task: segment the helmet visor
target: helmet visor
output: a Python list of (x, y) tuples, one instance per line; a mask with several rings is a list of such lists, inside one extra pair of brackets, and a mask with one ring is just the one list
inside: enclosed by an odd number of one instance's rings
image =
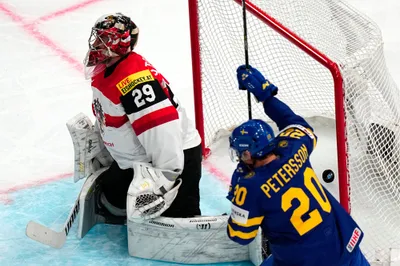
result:
[(250, 150), (252, 142), (252, 139), (247, 136), (243, 137), (231, 137), (229, 138), (230, 144), (230, 152), (229, 152), (231, 160), (234, 162), (240, 162), (238, 161), (245, 159), (241, 157), (243, 157), (243, 153)]
[(231, 147), (229, 149), (229, 155), (232, 162), (237, 163), (240, 161), (240, 155), (238, 151)]

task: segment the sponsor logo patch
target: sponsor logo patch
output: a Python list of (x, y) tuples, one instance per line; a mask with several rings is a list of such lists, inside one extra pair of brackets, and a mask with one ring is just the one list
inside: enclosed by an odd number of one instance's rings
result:
[(217, 218), (205, 218), (203, 219), (199, 219), (189, 220), (189, 223), (203, 223), (212, 222), (216, 222), (217, 220)]
[(348, 251), (349, 252), (351, 253), (354, 249), (358, 242), (359, 242), (361, 234), (362, 233), (360, 229), (359, 228), (355, 228), (349, 241), (346, 247)]
[(128, 76), (119, 82), (116, 86), (123, 96), (124, 96), (131, 91), (138, 85), (149, 81), (153, 81), (154, 79), (150, 71), (151, 70), (145, 70), (138, 72)]
[(200, 224), (196, 224), (196, 229), (199, 230), (206, 230), (211, 229), (211, 224), (209, 223), (202, 223)]
[(151, 220), (147, 223), (153, 224), (159, 226), (165, 227), (174, 228), (174, 225), (173, 224), (169, 224), (165, 223), (152, 220)]
[(110, 142), (103, 141), (104, 145), (110, 147), (114, 147), (114, 143)]
[(232, 204), (231, 211), (231, 216), (232, 220), (233, 220), (238, 223), (243, 224), (247, 224), (249, 213), (249, 211), (243, 209), (236, 206), (237, 205)]

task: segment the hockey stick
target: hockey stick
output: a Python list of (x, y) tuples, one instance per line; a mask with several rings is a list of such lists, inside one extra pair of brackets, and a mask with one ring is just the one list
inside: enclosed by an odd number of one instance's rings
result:
[[(244, 32), (244, 42), (245, 60), (246, 68), (249, 69), (249, 62), (248, 49), (247, 30), (246, 8), (246, 0), (242, 0), (243, 21)], [(252, 119), (252, 112), (251, 99), (251, 95), (249, 91), (247, 91), (247, 95), (248, 111), (249, 120)]]
[(26, 235), (30, 238), (36, 241), (54, 248), (61, 248), (66, 241), (67, 236), (72, 225), (79, 211), (79, 205), (80, 195), (79, 195), (64, 225), (64, 229), (60, 232), (57, 232), (36, 222), (31, 221), (27, 224), (26, 231)]

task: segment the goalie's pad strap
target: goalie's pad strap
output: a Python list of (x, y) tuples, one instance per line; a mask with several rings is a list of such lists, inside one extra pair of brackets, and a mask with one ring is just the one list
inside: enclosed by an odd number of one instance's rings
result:
[(160, 188), (161, 193), (162, 191), (162, 194), (166, 194), (167, 192), (167, 191), (163, 186), (161, 187)]
[(101, 203), (112, 215), (117, 216), (121, 216), (126, 217), (126, 209), (123, 209), (116, 207), (110, 203), (109, 202), (105, 196), (105, 194), (103, 193), (101, 193), (100, 198)]

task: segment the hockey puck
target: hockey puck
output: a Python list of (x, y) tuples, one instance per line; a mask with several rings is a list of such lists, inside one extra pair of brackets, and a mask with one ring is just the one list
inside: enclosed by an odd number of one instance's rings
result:
[(323, 180), (327, 183), (331, 183), (333, 181), (335, 176), (333, 171), (329, 169), (327, 169), (323, 172), (322, 176)]

